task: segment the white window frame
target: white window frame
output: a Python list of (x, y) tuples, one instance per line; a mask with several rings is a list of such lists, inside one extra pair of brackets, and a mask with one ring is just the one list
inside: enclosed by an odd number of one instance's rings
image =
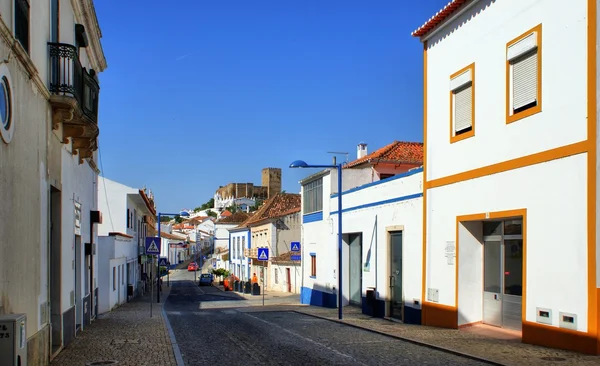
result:
[(15, 122), (14, 113), (15, 115), (14, 93), (12, 80), (9, 68), (7, 67), (6, 63), (2, 63), (4, 64), (0, 64), (0, 81), (4, 78), (6, 79), (8, 96), (8, 107), (8, 128), (5, 128), (3, 122), (0, 123), (0, 136), (5, 143), (8, 144), (11, 142), (14, 134)]

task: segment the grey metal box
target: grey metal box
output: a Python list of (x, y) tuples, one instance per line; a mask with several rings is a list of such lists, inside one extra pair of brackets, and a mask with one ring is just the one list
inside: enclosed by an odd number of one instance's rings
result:
[(0, 366), (25, 366), (28, 364), (27, 359), (27, 334), (26, 336), (27, 319), (25, 314), (6, 314), (4, 315), (0, 315), (0, 356)]

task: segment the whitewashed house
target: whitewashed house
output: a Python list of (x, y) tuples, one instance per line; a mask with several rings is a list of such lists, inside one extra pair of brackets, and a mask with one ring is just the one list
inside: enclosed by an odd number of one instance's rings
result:
[[(100, 312), (110, 311), (114, 306), (127, 301), (129, 297), (138, 295), (145, 286), (143, 282), (142, 273), (155, 272), (154, 267), (145, 254), (145, 239), (148, 235), (149, 223), (157, 214), (152, 200), (148, 197), (145, 190), (133, 188), (103, 177), (99, 177), (98, 205), (101, 211), (106, 213), (106, 219), (98, 227), (99, 243), (101, 247), (99, 251), (99, 267), (100, 273), (109, 274), (111, 277), (102, 277), (99, 292), (101, 300)], [(117, 279), (113, 279), (113, 274), (117, 274)], [(112, 286), (118, 282), (119, 286)], [(118, 292), (116, 298), (114, 291)], [(128, 291), (123, 295), (122, 291)]]
[[(338, 265), (337, 240), (337, 197), (338, 189), (336, 169), (327, 169), (304, 178), (300, 183), (302, 187), (302, 237), (301, 241), (302, 261), (301, 303), (327, 307), (338, 307), (338, 284), (337, 269)], [(419, 166), (422, 161), (422, 143), (394, 141), (394, 142), (369, 154), (366, 150), (366, 144), (360, 143), (357, 147), (357, 159), (343, 165), (342, 180), (342, 190), (349, 193), (354, 188), (369, 184), (383, 183)], [(356, 261), (360, 252), (366, 256), (367, 244), (363, 244), (363, 237), (370, 234), (356, 235), (365, 229), (360, 226), (353, 227), (343, 226), (346, 256), (342, 258), (344, 263), (348, 264), (348, 243), (352, 243), (351, 259)], [(373, 286), (369, 281), (364, 284), (352, 283), (353, 298), (348, 297), (350, 288), (342, 291), (343, 304), (353, 303), (362, 304), (366, 293), (366, 285)], [(353, 211), (364, 205), (374, 204), (379, 196), (361, 196), (365, 192), (372, 192), (365, 190), (350, 196), (354, 200), (346, 203), (342, 200), (344, 209)], [(369, 212), (362, 219), (371, 226), (375, 213)], [(385, 302), (387, 294), (381, 286), (377, 286), (380, 295), (378, 299)], [(389, 200), (399, 196), (394, 192), (389, 192)], [(358, 250), (354, 247), (362, 247), (364, 251)], [(343, 265), (343, 268), (358, 268)], [(358, 202), (353, 206), (348, 206), (353, 202)], [(344, 280), (346, 288), (350, 284)], [(343, 274), (342, 279), (350, 277)], [(378, 305), (385, 308), (385, 303)]]
[(423, 43), (425, 156), (424, 167), (424, 220), (423, 287), (421, 291), (423, 324), (454, 328), (480, 323), (521, 332), (523, 342), (596, 354), (600, 353), (600, 281), (598, 225), (598, 63), (598, 0), (565, 2), (557, 0), (486, 0), (474, 1), (454, 0), (412, 33)]
[(97, 158), (99, 74), (107, 67), (100, 41), (101, 34), (91, 0), (74, 0), (58, 4), (59, 0), (39, 1), (16, 1), (2, 0), (0, 4), (0, 93), (3, 107), (0, 112), (0, 170), (4, 178), (0, 180), (0, 314), (24, 313), (27, 317), (26, 332), (29, 365), (45, 365), (96, 316), (95, 297), (97, 282), (96, 238), (95, 225), (102, 219), (96, 205), (97, 175)]
[(246, 220), (249, 216), (247, 213), (239, 211), (226, 217), (219, 219), (215, 222), (214, 237), (212, 255), (213, 268), (223, 268), (227, 270), (233, 271), (230, 265), (230, 235), (229, 230), (235, 228)]

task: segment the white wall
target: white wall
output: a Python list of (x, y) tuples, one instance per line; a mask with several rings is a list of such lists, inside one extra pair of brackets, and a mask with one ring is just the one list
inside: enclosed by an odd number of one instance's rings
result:
[(229, 247), (229, 229), (233, 228), (238, 226), (240, 224), (234, 224), (216, 223), (214, 230), (215, 234), (214, 235), (215, 239), (214, 240), (214, 245), (215, 253), (217, 248), (228, 249)]
[[(342, 195), (343, 210), (348, 210), (342, 214), (343, 233), (362, 233), (362, 264), (370, 263), (370, 271), (362, 273), (362, 297), (366, 296), (366, 287), (376, 287), (378, 299), (388, 300), (392, 297), (388, 287), (391, 268), (389, 254), (388, 231), (402, 231), (403, 244), (403, 295), (406, 306), (420, 308), (420, 305), (414, 305), (414, 299), (420, 304), (421, 295), (422, 259), (422, 194), (423, 174), (419, 170), (391, 179), (385, 180)], [(332, 215), (333, 233), (330, 237), (329, 266), (337, 269), (337, 233), (338, 217), (337, 213)], [(344, 293), (343, 291), (344, 303), (348, 303), (349, 291), (347, 267), (343, 273)], [(347, 266), (348, 260), (347, 245), (344, 245), (343, 264)], [(330, 200), (331, 207), (337, 207), (337, 196)]]
[[(445, 28), (428, 41), (427, 62), (427, 179), (431, 180), (504, 161), (582, 141), (587, 138), (586, 95), (587, 76), (586, 71), (586, 28), (586, 1), (573, 2), (566, 6), (560, 1), (514, 0), (493, 1), (483, 0), (455, 21), (447, 24)], [(542, 22), (542, 112), (507, 125), (506, 120), (506, 47), (507, 43)], [(449, 79), (451, 74), (475, 62), (475, 136), (452, 144), (449, 135)], [(544, 138), (539, 138), (542, 130)]]
[(134, 233), (127, 226), (127, 208), (136, 208), (127, 197), (128, 194), (139, 194), (139, 190), (132, 188), (111, 180), (104, 177), (99, 177), (98, 194), (98, 206), (103, 215), (103, 223), (98, 226), (99, 235), (106, 236), (110, 232), (118, 232), (131, 235)]
[[(587, 331), (587, 258), (586, 189), (587, 185), (586, 168), (586, 153), (574, 156), (428, 190), (427, 203), (427, 288), (439, 289), (439, 304), (455, 306), (455, 265), (448, 265), (443, 254), (446, 241), (454, 241), (456, 237), (456, 216), (527, 208), (526, 239), (526, 321), (536, 321), (536, 307), (553, 309), (553, 325), (558, 324), (558, 312), (563, 311), (577, 314), (578, 331)], [(477, 296), (480, 291), (480, 282), (471, 278), (476, 273), (481, 273), (481, 262), (464, 260), (460, 258), (480, 258), (480, 252), (468, 252), (476, 245), (469, 238), (464, 246), (459, 241), (459, 310), (462, 322), (481, 320), (478, 299), (468, 300), (472, 296)]]
[[(288, 292), (288, 286), (287, 271), (289, 268), (290, 274), (290, 279), (291, 293), (299, 294), (300, 292), (302, 281), (302, 273), (300, 265), (293, 265), (284, 263), (280, 264), (273, 262), (272, 261), (269, 267), (268, 284), (268, 290), (283, 292)], [(277, 272), (277, 283), (275, 283), (276, 276), (275, 272)]]
[[(99, 248), (98, 252), (99, 262), (100, 283), (99, 290), (99, 312), (102, 313), (109, 311), (117, 305), (124, 303), (127, 299), (127, 287), (128, 283), (127, 262), (132, 266), (132, 273), (133, 277), (128, 280), (134, 285), (134, 294), (137, 288), (138, 265), (137, 262), (137, 244), (135, 239), (118, 236), (104, 236), (99, 238)], [(116, 289), (113, 288), (113, 267), (116, 267)]]
[[(248, 257), (245, 256), (244, 252), (244, 248), (250, 248), (250, 232), (249, 228), (244, 230), (231, 232), (231, 242), (229, 254), (230, 254), (230, 267), (233, 271), (233, 269), (240, 265), (241, 271), (241, 275), (237, 275), (240, 279), (246, 281), (250, 279), (252, 274), (248, 275), (249, 261)], [(238, 237), (240, 242), (239, 248), (242, 250), (237, 251), (237, 243)], [(244, 242), (245, 246), (242, 243), (242, 237), (246, 241)]]

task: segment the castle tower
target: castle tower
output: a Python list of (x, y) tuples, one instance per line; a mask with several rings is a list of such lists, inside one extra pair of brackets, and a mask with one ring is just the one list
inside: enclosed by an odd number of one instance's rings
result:
[(263, 168), (262, 171), (262, 186), (267, 188), (267, 194), (268, 198), (270, 198), (281, 192), (282, 184), (281, 182), (282, 172), (281, 168)]

